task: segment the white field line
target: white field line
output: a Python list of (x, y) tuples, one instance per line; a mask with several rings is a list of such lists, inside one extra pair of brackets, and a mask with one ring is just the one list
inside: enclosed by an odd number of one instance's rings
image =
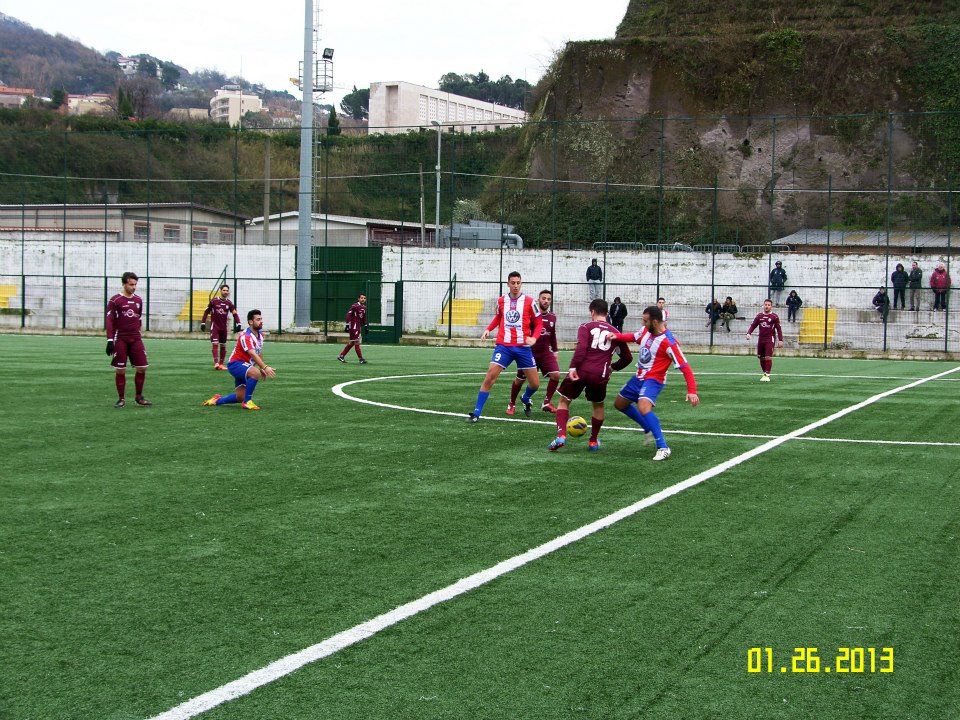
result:
[[(389, 409), (426, 414), (462, 418), (466, 413), (436, 410), (386, 403), (357, 397), (346, 392), (344, 388), (358, 384), (387, 380), (432, 377), (445, 377), (471, 375), (484, 375), (484, 372), (457, 372), (401, 375), (366, 378), (341, 383), (332, 388), (333, 393), (342, 398), (363, 404)], [(947, 446), (960, 446), (960, 443), (945, 442), (897, 441), (865, 439), (826, 438), (803, 437), (794, 439), (806, 441), (893, 445)], [(665, 434), (749, 439), (774, 439), (777, 435), (759, 434), (731, 433), (674, 429), (664, 429)], [(482, 422), (491, 421), (547, 425), (553, 427), (556, 423), (551, 420), (540, 420), (490, 415), (483, 415)], [(639, 426), (622, 426), (605, 424), (603, 429), (632, 432), (644, 432)], [(904, 380), (900, 377), (891, 379)]]
[(150, 719), (152, 720), (187, 720), (290, 674), (303, 667), (358, 643), (404, 620), (484, 585), (504, 575), (602, 530), (645, 509), (663, 501), (800, 436), (888, 397), (958, 371), (958, 367), (883, 392), (788, 433), (772, 439), (754, 448), (608, 515), (504, 561), (334, 635), (321, 642), (279, 659), (238, 679), (202, 694)]

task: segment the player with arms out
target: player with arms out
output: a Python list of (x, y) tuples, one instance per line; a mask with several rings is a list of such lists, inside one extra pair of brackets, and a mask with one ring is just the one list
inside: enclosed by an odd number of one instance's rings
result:
[[(608, 384), (612, 372), (627, 366), (632, 360), (632, 354), (625, 342), (617, 340), (618, 330), (605, 321), (608, 311), (607, 301), (598, 298), (591, 301), (589, 307), (591, 320), (579, 326), (576, 347), (567, 376), (559, 387), (560, 398), (556, 412), (557, 436), (547, 449), (556, 452), (565, 446), (570, 404), (583, 392), (593, 406), (588, 451), (600, 450), (599, 433), (604, 421), (605, 411), (604, 403)], [(619, 359), (611, 365), (612, 354), (619, 351)]]
[(142, 406), (152, 406), (151, 402), (144, 398), (143, 389), (148, 361), (140, 330), (143, 311), (143, 300), (135, 294), (139, 276), (132, 272), (125, 272), (122, 276), (122, 292), (111, 297), (107, 304), (105, 319), (107, 339), (106, 354), (112, 357), (111, 363), (115, 370), (115, 380), (118, 397), (115, 407), (120, 408), (125, 407), (126, 367), (128, 357), (135, 369), (135, 402)]
[(696, 407), (699, 403), (695, 378), (673, 334), (664, 327), (662, 311), (656, 305), (644, 309), (643, 318), (644, 328), (634, 333), (617, 334), (616, 340), (637, 342), (640, 346), (636, 374), (620, 391), (615, 401), (615, 407), (642, 427), (646, 433), (650, 433), (656, 442), (657, 450), (653, 461), (663, 461), (670, 457), (671, 451), (666, 442), (658, 416), (653, 411), (656, 401), (666, 382), (666, 374), (672, 363), (684, 376), (687, 388), (686, 400)]
[(772, 300), (766, 299), (763, 303), (763, 311), (756, 315), (746, 334), (747, 339), (752, 339), (752, 332), (759, 327), (759, 334), (757, 346), (757, 353), (762, 371), (761, 382), (770, 382), (774, 352), (774, 341), (777, 340), (777, 347), (783, 348), (783, 333), (778, 315), (772, 312), (773, 306)]
[(258, 382), (262, 379), (276, 377), (276, 371), (262, 360), (263, 336), (261, 332), (263, 324), (262, 315), (259, 310), (249, 310), (247, 316), (248, 328), (238, 337), (234, 351), (226, 367), (235, 380), (235, 391), (228, 396), (215, 395), (201, 404), (205, 406), (213, 406), (239, 403), (244, 410), (261, 410), (252, 400), (253, 394)]
[(542, 323), (538, 304), (533, 298), (522, 293), (522, 279), (519, 272), (513, 271), (508, 276), (509, 292), (498, 299), (496, 315), (481, 336), (482, 341), (486, 339), (491, 331), (498, 328), (497, 341), (488, 370), (479, 390), (474, 410), (469, 413), (467, 421), (475, 424), (479, 419), (490, 392), (501, 372), (515, 361), (519, 370), (525, 375), (528, 385), (521, 398), (527, 417), (532, 411), (531, 397), (540, 385), (531, 348), (542, 334)]
[(350, 306), (346, 316), (346, 330), (349, 334), (349, 340), (338, 356), (338, 360), (342, 363), (346, 363), (345, 357), (353, 346), (361, 364), (367, 363), (362, 354), (361, 348), (362, 338), (362, 331), (367, 325), (366, 294), (360, 294), (357, 302)]
[(224, 284), (220, 286), (218, 294), (211, 298), (201, 318), (200, 331), (206, 333), (206, 324), (209, 317), (211, 321), (210, 337), (214, 365), (213, 370), (226, 370), (224, 363), (226, 352), (228, 315), (232, 313), (234, 321), (234, 332), (241, 332), (240, 319), (234, 304), (229, 298), (230, 292), (229, 285)]
[[(538, 370), (545, 376), (549, 378), (546, 391), (546, 396), (540, 410), (546, 412), (555, 413), (556, 409), (552, 404), (552, 398), (560, 382), (561, 376), (557, 356), (558, 349), (556, 331), (556, 315), (550, 311), (552, 300), (551, 290), (545, 289), (539, 293), (538, 301), (542, 322), (542, 331), (532, 348), (532, 353)], [(516, 376), (512, 383), (510, 401), (506, 411), (507, 415), (515, 415), (515, 402), (525, 381), (525, 372), (518, 369)]]

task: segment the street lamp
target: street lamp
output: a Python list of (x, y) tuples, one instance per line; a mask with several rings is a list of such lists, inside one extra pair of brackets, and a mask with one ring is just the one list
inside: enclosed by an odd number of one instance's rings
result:
[[(436, 177), (436, 191), (435, 214), (435, 243), (438, 248), (440, 245), (439, 231), (440, 219), (440, 195), (441, 173), (441, 133), (442, 129), (441, 124), (438, 120), (430, 120), (431, 125), (435, 126), (437, 133), (437, 148)], [(452, 246), (452, 237), (451, 239), (451, 248)]]

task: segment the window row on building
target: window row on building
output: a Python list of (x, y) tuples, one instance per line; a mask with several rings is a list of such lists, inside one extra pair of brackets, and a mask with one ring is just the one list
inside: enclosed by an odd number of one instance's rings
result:
[[(184, 228), (180, 225), (164, 223), (162, 227), (163, 232), (162, 236), (164, 242), (180, 242)], [(146, 242), (150, 239), (151, 231), (151, 223), (137, 220), (134, 224), (134, 240)], [(211, 227), (193, 225), (191, 238), (194, 243), (206, 243), (211, 241)], [(233, 244), (236, 234), (235, 229), (217, 228), (215, 237), (219, 243)], [(188, 225), (186, 231), (191, 231)]]

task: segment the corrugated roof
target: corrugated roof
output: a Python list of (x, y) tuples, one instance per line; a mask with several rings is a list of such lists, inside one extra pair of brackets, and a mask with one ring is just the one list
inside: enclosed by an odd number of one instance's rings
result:
[[(886, 230), (836, 230), (829, 233), (825, 230), (812, 230), (803, 230), (778, 239), (775, 243), (796, 246), (812, 245), (823, 246), (828, 245), (840, 247), (885, 248), (887, 244)], [(889, 243), (890, 247), (907, 248), (919, 247), (928, 248), (945, 248), (949, 245), (960, 248), (960, 232), (948, 239), (947, 231), (933, 232), (913, 232), (898, 230), (890, 232)]]

